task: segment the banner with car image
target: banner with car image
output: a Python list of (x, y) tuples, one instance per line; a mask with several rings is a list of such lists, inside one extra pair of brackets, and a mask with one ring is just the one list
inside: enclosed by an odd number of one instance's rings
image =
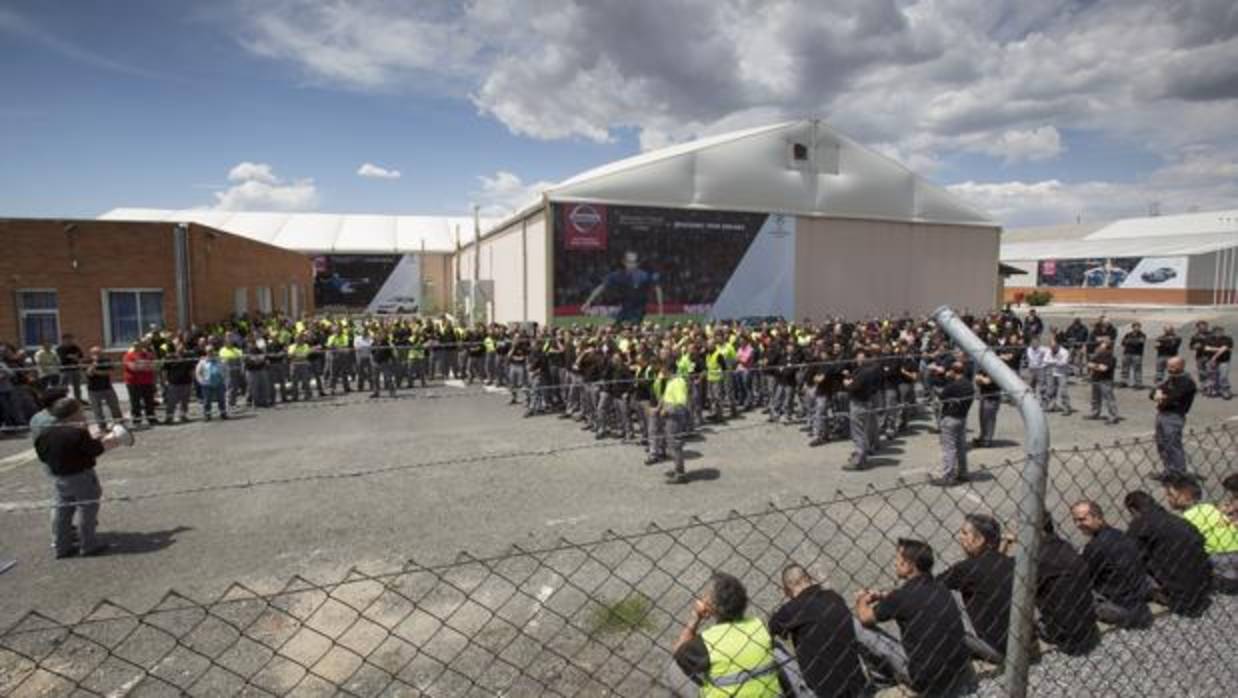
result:
[(417, 311), (421, 306), (422, 285), (420, 257), (413, 254), (388, 254), (384, 255), (326, 255), (314, 257), (315, 279), (315, 304), (318, 309), (383, 314), (409, 314)]
[(1186, 288), (1187, 257), (1093, 257), (1073, 259), (1052, 259), (1040, 260), (1038, 268), (1038, 286), (1045, 287), (1072, 288), (1152, 288), (1181, 289)]

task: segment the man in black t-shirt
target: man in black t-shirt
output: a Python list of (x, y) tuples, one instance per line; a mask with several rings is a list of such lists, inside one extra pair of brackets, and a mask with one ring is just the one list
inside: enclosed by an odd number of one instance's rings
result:
[(946, 487), (964, 483), (967, 478), (967, 451), (966, 430), (967, 416), (975, 396), (975, 390), (971, 381), (964, 377), (965, 367), (961, 362), (954, 362), (946, 373), (947, 382), (941, 391), (941, 408), (942, 414), (939, 436), (942, 452), (942, 469), (938, 476), (931, 481), (934, 485)]
[(1210, 380), (1208, 381), (1209, 389), (1204, 392), (1208, 397), (1220, 397), (1226, 400), (1232, 399), (1232, 393), (1229, 378), (1229, 370), (1232, 359), (1233, 345), (1233, 339), (1227, 335), (1221, 326), (1214, 326), (1210, 335), (1206, 341), (1205, 347), (1208, 357), (1206, 362), (1207, 370)]
[(1164, 378), (1168, 359), (1178, 356), (1182, 339), (1175, 331), (1173, 325), (1166, 325), (1161, 336), (1156, 339), (1155, 383), (1159, 385)]
[(1189, 351), (1194, 351), (1198, 384), (1206, 393), (1208, 386), (1208, 369), (1207, 364), (1209, 357), (1207, 347), (1211, 332), (1207, 322), (1202, 320), (1195, 323), (1195, 331), (1188, 340)]
[(72, 390), (72, 396), (77, 400), (81, 401), (81, 385), (82, 381), (81, 364), (84, 357), (81, 349), (76, 343), (72, 334), (64, 334), (61, 342), (55, 349), (61, 366), (62, 384), (68, 383)]
[(964, 618), (966, 632), (965, 641), (973, 656), (994, 664), (1001, 664), (1004, 660), (1012, 596), (1014, 567), (1014, 560), (1000, 552), (1001, 528), (997, 521), (989, 515), (967, 514), (958, 534), (958, 540), (967, 558), (951, 566), (938, 578), (945, 587), (959, 594), (965, 611)]
[(1125, 495), (1124, 505), (1132, 517), (1127, 534), (1136, 542), (1154, 585), (1150, 599), (1167, 606), (1173, 613), (1193, 617), (1201, 615), (1209, 607), (1212, 578), (1212, 567), (1206, 551), (1203, 537), (1191, 523), (1166, 511), (1147, 492), (1135, 491)]
[[(94, 470), (97, 457), (120, 444), (119, 436), (111, 434), (98, 438), (90, 435), (80, 402), (70, 397), (63, 397), (50, 407), (49, 412), (57, 422), (43, 431), (35, 441), (35, 449), (53, 482), (55, 497), (55, 507), (52, 519), (52, 546), (57, 560), (76, 555), (93, 556), (104, 552), (107, 546), (99, 544), (96, 538), (97, 518), (102, 490)], [(80, 547), (73, 547), (72, 534), (75, 513), (79, 515), (77, 531)]]
[(768, 626), (772, 636), (792, 641), (800, 670), (806, 683), (819, 696), (857, 697), (865, 694), (866, 682), (860, 662), (855, 633), (855, 621), (843, 598), (833, 589), (824, 589), (816, 583), (802, 566), (793, 563), (782, 571), (782, 585), (784, 593), (789, 600), (774, 612)]
[(854, 368), (849, 376), (844, 377), (843, 385), (849, 397), (850, 427), (850, 436), (854, 446), (854, 450), (847, 464), (843, 466), (843, 470), (860, 470), (864, 468), (868, 456), (879, 448), (877, 429), (876, 401), (881, 389), (882, 376), (880, 366), (868, 359), (866, 352), (861, 351), (856, 354)]
[(1091, 414), (1085, 416), (1084, 419), (1101, 419), (1102, 409), (1106, 410), (1109, 416), (1105, 424), (1112, 425), (1117, 424), (1119, 419), (1113, 385), (1116, 362), (1108, 340), (1103, 340), (1098, 345), (1096, 351), (1090, 358), (1087, 365), (1091, 382)]
[(112, 383), (112, 372), (115, 364), (105, 357), (100, 347), (94, 345), (90, 350), (90, 359), (86, 366), (87, 392), (94, 420), (100, 429), (105, 428), (104, 409), (105, 404), (110, 411), (113, 423), (121, 423), (124, 419), (116, 392)]
[[(950, 591), (932, 577), (934, 558), (932, 549), (926, 542), (910, 539), (899, 539), (894, 571), (904, 583), (900, 588), (886, 593), (864, 590), (856, 596), (856, 615), (862, 627), (857, 628), (857, 639), (866, 657), (900, 682), (923, 696), (952, 696), (964, 694), (973, 689), (975, 681), (968, 649), (964, 642), (965, 631), (961, 613)], [(901, 641), (875, 629), (877, 623), (895, 620), (900, 631)]]
[(1087, 654), (1099, 644), (1100, 639), (1087, 564), (1068, 542), (1057, 535), (1051, 518), (1046, 514), (1044, 518), (1044, 538), (1041, 545), (1037, 572), (1036, 603), (1039, 614), (1038, 630), (1042, 640), (1055, 645), (1067, 655), (1076, 656)]
[(1142, 389), (1142, 369), (1144, 350), (1147, 338), (1139, 322), (1134, 322), (1130, 331), (1123, 336), (1121, 341), (1122, 349), (1122, 356), (1119, 385), (1123, 387), (1132, 387), (1136, 389)]
[(1192, 406), (1196, 391), (1195, 383), (1185, 372), (1185, 361), (1180, 357), (1172, 357), (1167, 363), (1168, 377), (1158, 385), (1150, 397), (1156, 402), (1157, 410), (1155, 425), (1155, 437), (1158, 453), (1162, 461), (1165, 473), (1185, 473), (1187, 469), (1186, 458), (1182, 440), (1186, 416)]
[(1100, 621), (1123, 628), (1145, 628), (1151, 626), (1153, 618), (1146, 601), (1148, 593), (1147, 572), (1136, 543), (1123, 532), (1107, 524), (1102, 510), (1096, 502), (1083, 499), (1072, 506), (1072, 517), (1076, 526), (1089, 540), (1081, 554), (1087, 566), (1095, 600), (1096, 615)]

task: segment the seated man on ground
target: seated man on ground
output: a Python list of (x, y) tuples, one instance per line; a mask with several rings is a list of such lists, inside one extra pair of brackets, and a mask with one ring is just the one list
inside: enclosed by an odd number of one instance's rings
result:
[(788, 601), (775, 611), (769, 622), (770, 632), (776, 637), (791, 640), (804, 681), (820, 697), (848, 697), (865, 695), (866, 683), (857, 648), (853, 617), (843, 598), (833, 589), (822, 589), (801, 565), (791, 564), (782, 571), (782, 587)]
[(1124, 504), (1132, 518), (1127, 534), (1136, 542), (1153, 584), (1150, 599), (1169, 608), (1174, 614), (1197, 617), (1209, 607), (1212, 579), (1211, 563), (1206, 552), (1203, 537), (1191, 523), (1166, 511), (1145, 491), (1132, 491), (1124, 499)]
[[(667, 684), (674, 694), (680, 696), (733, 696), (745, 698), (774, 698), (782, 695), (772, 637), (761, 619), (746, 616), (748, 601), (746, 589), (738, 579), (725, 573), (714, 572), (702, 596), (693, 603), (692, 617), (682, 631), (673, 648), (673, 661), (667, 672)], [(716, 622), (701, 632), (700, 627), (709, 618)]]
[[(932, 577), (934, 558), (933, 549), (925, 542), (911, 539), (898, 539), (894, 572), (905, 584), (892, 592), (862, 591), (856, 596), (856, 615), (861, 625), (857, 630), (857, 639), (866, 658), (896, 680), (924, 696), (944, 697), (968, 694), (975, 690), (975, 677), (972, 671), (969, 651), (964, 642), (965, 631), (961, 612), (949, 590)], [(902, 642), (875, 628), (877, 623), (896, 620)]]
[(1222, 511), (1232, 523), (1238, 525), (1238, 473), (1233, 473), (1226, 477), (1222, 483), (1226, 493), (1225, 498), (1220, 506)]
[(1167, 501), (1171, 508), (1179, 512), (1185, 520), (1191, 523), (1204, 539), (1204, 548), (1212, 564), (1214, 579), (1214, 589), (1222, 593), (1231, 594), (1238, 592), (1238, 526), (1231, 522), (1217, 506), (1202, 501), (1202, 491), (1198, 481), (1190, 475), (1173, 473), (1163, 480)]
[(1055, 646), (1065, 654), (1075, 656), (1087, 654), (1099, 644), (1100, 638), (1087, 564), (1069, 543), (1056, 534), (1051, 517), (1046, 512), (1043, 525), (1044, 537), (1040, 549), (1036, 601), (1039, 617), (1038, 629), (1041, 639)]
[(974, 657), (996, 665), (1004, 661), (1013, 586), (1014, 560), (1000, 552), (1001, 536), (1000, 524), (991, 516), (980, 514), (967, 514), (958, 534), (958, 542), (967, 557), (947, 569), (939, 578), (942, 584), (957, 595), (964, 608), (965, 642)]
[(1087, 566), (1095, 601), (1096, 613), (1099, 620), (1123, 628), (1148, 628), (1152, 622), (1152, 615), (1146, 600), (1150, 592), (1146, 567), (1134, 540), (1123, 532), (1109, 525), (1100, 506), (1092, 500), (1081, 500), (1072, 506), (1072, 517), (1076, 526), (1089, 540), (1081, 553)]

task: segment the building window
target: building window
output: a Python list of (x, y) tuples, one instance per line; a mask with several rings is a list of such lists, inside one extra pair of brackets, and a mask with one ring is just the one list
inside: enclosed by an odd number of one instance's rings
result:
[(257, 299), (257, 308), (260, 313), (269, 314), (272, 312), (272, 291), (270, 287), (259, 287), (256, 289)]
[(796, 142), (792, 144), (792, 160), (799, 162), (804, 162), (808, 161), (809, 157), (808, 147), (805, 144)]
[(291, 316), (295, 318), (299, 318), (301, 313), (301, 290), (298, 284), (291, 284)]
[(104, 320), (105, 342), (109, 347), (116, 348), (128, 346), (149, 330), (162, 328), (164, 324), (163, 303), (164, 292), (160, 289), (105, 289), (103, 293), (104, 297)]
[(279, 308), (280, 312), (286, 315), (289, 313), (290, 307), (290, 292), (288, 286), (279, 286), (280, 296), (280, 303)]
[(17, 291), (17, 303), (22, 344), (28, 348), (37, 347), (46, 342), (56, 345), (59, 341), (59, 322), (58, 299), (56, 290), (30, 289)]

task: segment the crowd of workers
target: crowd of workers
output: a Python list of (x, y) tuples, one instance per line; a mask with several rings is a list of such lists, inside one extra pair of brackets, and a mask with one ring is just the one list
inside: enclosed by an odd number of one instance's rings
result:
[[(1001, 666), (1006, 659), (1015, 570), (1010, 548), (1017, 543), (990, 514), (967, 514), (957, 534), (961, 559), (935, 575), (938, 553), (923, 540), (898, 539), (892, 568), (902, 585), (889, 591), (861, 590), (850, 607), (838, 591), (816, 581), (804, 567), (793, 563), (782, 570), (781, 581), (786, 601), (765, 621), (748, 613), (748, 593), (739, 578), (716, 572), (693, 604), (691, 615), (673, 646), (665, 683), (676, 696), (854, 697), (871, 695), (874, 688), (899, 684), (922, 696), (960, 696), (977, 688), (973, 662)], [(1238, 476), (1236, 472), (1224, 480), (1225, 495), (1219, 506), (1204, 501), (1198, 480), (1178, 474), (1163, 481), (1167, 509), (1146, 491), (1130, 491), (1122, 501), (1130, 522), (1125, 532), (1112, 526), (1098, 502), (1081, 499), (1070, 508), (1071, 520), (1088, 542), (1080, 551), (1059, 535), (1051, 516), (1046, 512), (1035, 580), (1035, 655), (1042, 643), (1070, 656), (1086, 656), (1102, 644), (1101, 624), (1141, 632), (1155, 632), (1151, 602), (1176, 615), (1197, 618), (1207, 611), (1216, 595), (1238, 592)], [(898, 637), (879, 628), (882, 623), (894, 623)]]
[[(928, 318), (892, 317), (820, 322), (696, 323), (563, 327), (465, 326), (448, 318), (321, 318), (297, 320), (277, 315), (241, 317), (219, 325), (176, 332), (153, 329), (117, 359), (94, 346), (85, 353), (68, 334), (59, 345), (26, 352), (0, 343), (0, 419), (6, 432), (23, 429), (47, 400), (44, 392), (60, 386), (81, 400), (83, 384), (93, 420), (104, 429), (109, 421), (152, 425), (188, 420), (191, 400), (200, 402), (205, 420), (217, 413), (225, 420), (238, 404), (260, 408), (358, 390), (376, 398), (448, 378), (505, 388), (529, 417), (552, 412), (578, 420), (600, 440), (612, 436), (641, 444), (651, 464), (668, 458), (675, 462), (669, 480), (684, 482), (683, 442), (706, 424), (760, 409), (771, 422), (800, 425), (810, 446), (849, 437), (854, 449), (844, 469), (863, 469), (885, 443), (907, 432), (913, 417), (929, 413), (942, 445), (941, 485), (957, 484), (967, 478), (967, 450), (993, 445), (999, 409), (1010, 397)], [(963, 319), (1012, 370), (1022, 374), (1048, 412), (1074, 413), (1068, 386), (1076, 375), (1090, 384), (1091, 409), (1084, 419), (1120, 420), (1114, 388), (1144, 389), (1142, 370), (1149, 343), (1154, 346), (1157, 438), (1166, 472), (1187, 470), (1180, 434), (1197, 389), (1181, 357), (1181, 339), (1170, 325), (1153, 341), (1134, 323), (1118, 342), (1118, 329), (1103, 316), (1089, 328), (1078, 318), (1064, 328), (1047, 327), (1033, 309), (1023, 318), (1008, 309)], [(1229, 399), (1232, 338), (1221, 329), (1200, 322), (1190, 340), (1201, 395)], [(113, 383), (119, 376), (128, 395), (130, 415), (123, 415)], [(976, 438), (966, 441), (972, 403), (979, 405)]]

